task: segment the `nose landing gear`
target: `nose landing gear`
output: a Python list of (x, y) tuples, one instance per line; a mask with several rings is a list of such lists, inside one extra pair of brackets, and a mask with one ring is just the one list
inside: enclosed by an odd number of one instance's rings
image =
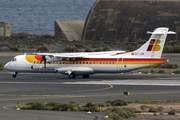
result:
[(16, 78), (18, 73), (16, 72), (11, 72), (13, 78)]

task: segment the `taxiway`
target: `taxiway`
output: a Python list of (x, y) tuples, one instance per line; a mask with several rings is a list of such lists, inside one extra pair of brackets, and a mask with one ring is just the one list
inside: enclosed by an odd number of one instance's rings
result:
[[(114, 100), (118, 99), (129, 100), (138, 100), (143, 99), (160, 100), (171, 99), (175, 100), (180, 99), (180, 93), (179, 89), (180, 83), (180, 75), (143, 75), (121, 74), (102, 74), (92, 75), (89, 79), (85, 79), (78, 77), (75, 79), (70, 79), (66, 76), (59, 74), (18, 74), (18, 78), (12, 78), (10, 73), (6, 72), (0, 72), (0, 112), (0, 116), (3, 120), (16, 119), (18, 118), (23, 119), (30, 117), (26, 119), (40, 119), (47, 120), (50, 118), (55, 119), (78, 120), (82, 120), (86, 118), (86, 120), (95, 120), (102, 119), (105, 113), (94, 113), (90, 115), (86, 113), (68, 112), (37, 111), (15, 111), (15, 105), (19, 104), (36, 101), (43, 102), (52, 102), (67, 103), (72, 101), (77, 102), (83, 104), (90, 102), (104, 102), (108, 100)], [(126, 91), (130, 92), (130, 96), (125, 96), (124, 93)]]

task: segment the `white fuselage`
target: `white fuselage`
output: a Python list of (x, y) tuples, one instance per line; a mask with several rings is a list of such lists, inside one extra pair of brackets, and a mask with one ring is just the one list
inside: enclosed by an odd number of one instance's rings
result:
[(66, 71), (71, 70), (76, 72), (76, 75), (90, 74), (99, 73), (116, 73), (130, 71), (132, 70), (150, 66), (155, 64), (159, 64), (167, 62), (167, 59), (158, 58), (120, 58), (109, 56), (104, 57), (100, 56), (91, 56), (91, 58), (83, 58), (72, 60), (71, 59), (67, 60), (59, 60), (52, 62), (48, 62), (46, 63), (46, 67), (44, 67), (44, 63), (41, 62), (35, 59), (32, 59), (33, 62), (28, 62), (27, 60), (27, 56), (33, 57), (35, 55), (21, 55), (17, 56), (11, 61), (6, 64), (5, 67), (7, 70), (15, 72), (25, 72), (44, 73), (53, 73), (58, 72), (62, 74), (66, 74)]

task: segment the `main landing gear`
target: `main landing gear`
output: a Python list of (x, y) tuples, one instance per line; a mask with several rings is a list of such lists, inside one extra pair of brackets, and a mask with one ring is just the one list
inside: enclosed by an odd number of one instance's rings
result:
[[(74, 79), (76, 78), (76, 74), (72, 72), (69, 76), (69, 78)], [(89, 78), (89, 75), (82, 75), (83, 78)]]
[(11, 72), (13, 78), (16, 78), (18, 73), (16, 72)]
[(76, 75), (72, 72), (69, 76), (69, 78), (74, 79), (76, 78)]
[(89, 75), (83, 75), (83, 78), (89, 78)]

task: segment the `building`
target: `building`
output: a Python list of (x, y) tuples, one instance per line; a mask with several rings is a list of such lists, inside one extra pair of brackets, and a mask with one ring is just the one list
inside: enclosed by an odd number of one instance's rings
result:
[(8, 22), (0, 22), (0, 36), (5, 36), (9, 37), (11, 35), (10, 30), (10, 23)]

